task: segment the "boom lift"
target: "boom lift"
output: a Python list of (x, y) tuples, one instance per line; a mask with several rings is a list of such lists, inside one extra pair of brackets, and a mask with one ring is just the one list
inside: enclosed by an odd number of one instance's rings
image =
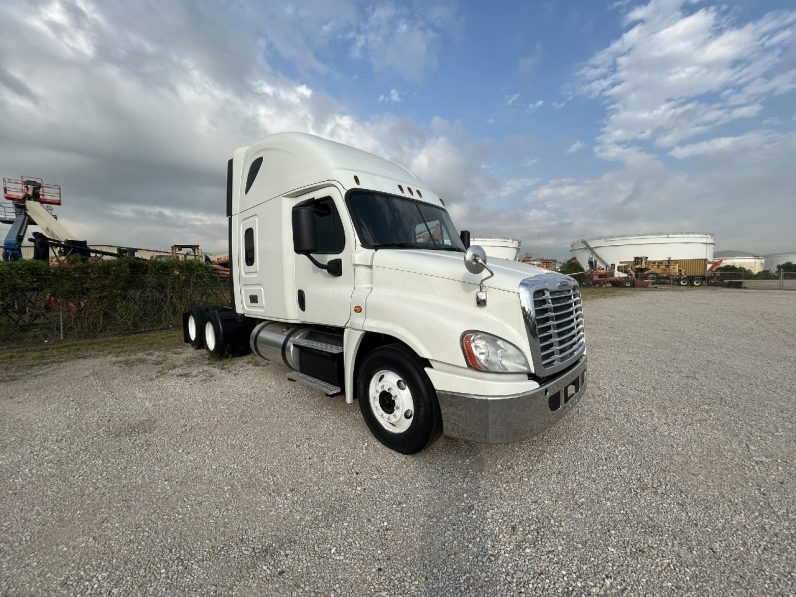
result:
[(0, 222), (12, 225), (4, 240), (2, 257), (4, 261), (19, 261), (22, 257), (21, 248), (28, 226), (37, 224), (42, 231), (33, 234), (34, 250), (34, 258), (48, 260), (50, 246), (56, 246), (65, 249), (65, 255), (76, 254), (88, 256), (87, 242), (74, 240), (74, 236), (62, 223), (57, 220), (50, 206), (61, 205), (61, 185), (47, 184), (39, 177), (23, 177), (16, 179), (3, 177), (3, 198), (12, 202), (11, 206), (4, 204), (0, 210)]
[(589, 259), (589, 269), (593, 271), (601, 267), (602, 268), (607, 271), (612, 271), (614, 268), (598, 254), (590, 244), (584, 238), (581, 241), (585, 247), (586, 247), (593, 257)]

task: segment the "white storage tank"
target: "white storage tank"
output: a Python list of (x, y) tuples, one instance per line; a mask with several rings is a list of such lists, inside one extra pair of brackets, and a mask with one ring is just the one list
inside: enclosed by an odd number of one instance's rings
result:
[(741, 267), (749, 270), (755, 274), (763, 270), (765, 259), (762, 257), (746, 255), (730, 255), (726, 256), (716, 255), (717, 259), (722, 259), (721, 266), (730, 266)]
[(513, 261), (517, 260), (520, 248), (520, 241), (512, 238), (494, 237), (481, 237), (479, 238), (471, 238), (471, 245), (479, 245), (485, 250), (487, 257), (505, 259)]
[(713, 233), (661, 233), (657, 234), (636, 234), (577, 240), (570, 244), (570, 257), (576, 257), (582, 266), (588, 269), (589, 259), (596, 259), (598, 267), (610, 267), (611, 263), (618, 266), (622, 262), (632, 261), (636, 257), (646, 257), (650, 260), (684, 259), (705, 259), (710, 263), (714, 257), (715, 239)]
[(765, 256), (764, 269), (775, 272), (778, 266), (788, 262), (796, 263), (796, 253), (779, 253)]

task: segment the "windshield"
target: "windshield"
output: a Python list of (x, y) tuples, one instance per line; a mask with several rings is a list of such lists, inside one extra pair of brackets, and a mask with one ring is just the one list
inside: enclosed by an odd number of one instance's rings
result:
[(369, 191), (363, 191), (350, 194), (348, 201), (350, 210), (354, 223), (363, 245), (369, 248), (415, 248), (460, 251), (465, 250), (463, 245), (447, 211), (440, 207), (411, 199)]

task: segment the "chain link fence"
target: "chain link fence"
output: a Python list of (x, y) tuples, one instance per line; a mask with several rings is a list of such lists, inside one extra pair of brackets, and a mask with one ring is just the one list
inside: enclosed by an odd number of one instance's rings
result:
[(780, 270), (779, 272), (762, 277), (741, 272), (720, 272), (721, 285), (732, 288), (741, 288), (757, 290), (796, 290), (796, 272)]
[(0, 264), (0, 341), (5, 345), (23, 344), (47, 340), (92, 338), (101, 336), (171, 328), (181, 325), (181, 313), (196, 304), (230, 304), (229, 282), (209, 266), (196, 262), (149, 262), (137, 260), (117, 260), (112, 262), (64, 263), (51, 266), (45, 263), (20, 262)]

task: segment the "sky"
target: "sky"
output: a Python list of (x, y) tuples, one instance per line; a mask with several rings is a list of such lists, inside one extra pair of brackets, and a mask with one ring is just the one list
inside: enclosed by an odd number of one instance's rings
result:
[(4, 0), (0, 6), (0, 172), (4, 176), (39, 176), (64, 188), (59, 217), (81, 240), (162, 249), (174, 243), (199, 243), (209, 253), (226, 250), (225, 193), (226, 162), (235, 150), (275, 132), (306, 131), (379, 154), (412, 170), (443, 197), (458, 227), (476, 235), (520, 238), (524, 253), (565, 258), (571, 241), (608, 235), (653, 232), (714, 232), (718, 249), (736, 249), (761, 254), (796, 250), (796, 6), (791, 0), (733, 0), (717, 3), (695, 0), (541, 2), (411, 2), (342, 0), (266, 1)]

